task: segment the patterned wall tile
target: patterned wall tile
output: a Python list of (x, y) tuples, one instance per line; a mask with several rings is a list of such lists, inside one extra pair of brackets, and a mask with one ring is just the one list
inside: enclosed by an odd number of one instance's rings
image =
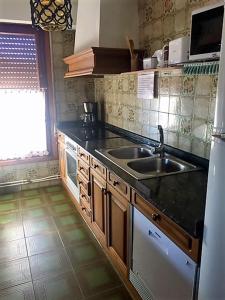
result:
[(194, 95), (195, 91), (195, 89), (196, 77), (194, 76), (185, 76), (183, 77), (182, 90), (182, 95), (189, 96), (190, 96)]
[(66, 70), (66, 66), (63, 61), (63, 58), (72, 54), (73, 54), (74, 48), (75, 31), (71, 30), (72, 31), (58, 32), (52, 32), (51, 35), (53, 53), (52, 54), (53, 62), (54, 84), (56, 104), (56, 109), (57, 121), (69, 121), (74, 120), (80, 118), (82, 102), (88, 100), (95, 101), (95, 86), (94, 79), (86, 78), (72, 78), (64, 80), (64, 74)]
[(169, 109), (169, 113), (174, 114), (180, 114), (181, 112), (181, 101), (179, 96), (170, 96)]
[(205, 5), (215, 4), (220, 2), (220, 0), (152, 0), (145, 1), (139, 0), (139, 21), (140, 41), (140, 45), (146, 49), (148, 53), (152, 55), (157, 49), (161, 49), (165, 42), (170, 40), (187, 34), (190, 32), (191, 18), (191, 14), (193, 10)]
[[(188, 151), (195, 149), (195, 153), (203, 153), (203, 151), (197, 151), (196, 147), (192, 146), (193, 139), (197, 139), (203, 142), (201, 147), (205, 147), (203, 157), (208, 157), (209, 153), (211, 136), (215, 109), (215, 99), (212, 95), (212, 90), (202, 92), (205, 76), (185, 76), (180, 72), (174, 71), (169, 73), (160, 72), (159, 77), (159, 96), (150, 100), (138, 99), (137, 94), (132, 89), (128, 88), (129, 82), (137, 82), (137, 77), (135, 74), (110, 76), (117, 84), (115, 89), (106, 91), (102, 94), (105, 110), (105, 121), (112, 124), (142, 135), (155, 139), (159, 139), (157, 125), (160, 124), (164, 127), (165, 133), (165, 141), (170, 145)], [(211, 88), (217, 82), (213, 75), (206, 79)], [(101, 86), (97, 80), (95, 88), (95, 95), (100, 94)], [(185, 81), (186, 90), (182, 87)]]
[(192, 97), (186, 97), (182, 96), (180, 99), (181, 103), (181, 110), (180, 114), (183, 116), (190, 116), (188, 117), (192, 116), (193, 112), (194, 104), (194, 98)]
[(208, 97), (195, 97), (194, 110), (194, 117), (197, 118), (201, 118), (207, 120), (209, 116), (210, 98)]
[(189, 152), (191, 152), (191, 145), (192, 141), (191, 137), (184, 136), (180, 135), (179, 137), (178, 144), (178, 148), (180, 148), (182, 150)]
[(184, 135), (190, 136), (192, 132), (192, 119), (190, 118), (181, 116), (180, 119), (180, 132), (183, 136)]
[(192, 131), (193, 129), (193, 136), (203, 141), (206, 141), (207, 133), (207, 122), (205, 120), (201, 119), (195, 119), (197, 120), (193, 120)]
[(210, 96), (211, 92), (211, 77), (213, 76), (206, 76), (202, 75), (204, 76), (198, 76), (196, 80), (196, 87), (195, 94), (199, 96)]

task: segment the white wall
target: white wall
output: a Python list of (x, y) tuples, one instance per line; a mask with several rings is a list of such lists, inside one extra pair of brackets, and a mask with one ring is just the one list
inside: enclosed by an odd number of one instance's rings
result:
[(127, 48), (126, 39), (125, 40), (126, 35), (130, 36), (135, 42), (135, 47), (139, 47), (138, 4), (138, 0), (78, 0), (77, 24), (76, 29), (75, 45), (74, 52), (78, 53), (86, 49), (94, 46), (99, 47)]
[(139, 47), (139, 27), (138, 4), (138, 0), (102, 0), (101, 11), (101, 21), (100, 28), (101, 26), (100, 35), (100, 42), (99, 46), (106, 47), (127, 48), (126, 36), (128, 36), (134, 40), (135, 49)]
[(0, 20), (3, 21), (13, 21), (22, 22), (20, 21), (26, 22), (30, 22), (30, 17), (31, 13), (30, 12), (30, 8), (29, 1), (27, 0), (0, 0)]
[[(0, 0), (0, 21), (2, 22), (25, 23), (31, 23), (31, 18), (30, 1), (28, 0)], [(72, 10), (73, 24), (76, 24), (77, 8), (77, 4), (78, 0), (73, 0), (71, 1), (72, 5)]]
[(77, 19), (77, 23), (75, 41), (75, 45), (74, 52), (77, 53), (81, 52), (81, 51), (94, 46), (98, 47), (99, 45), (99, 39), (100, 17), (100, 8), (101, 0), (78, 0)]

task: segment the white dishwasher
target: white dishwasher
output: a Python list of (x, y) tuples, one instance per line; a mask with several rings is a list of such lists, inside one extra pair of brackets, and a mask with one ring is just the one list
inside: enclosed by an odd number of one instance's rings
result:
[(135, 208), (133, 208), (133, 239), (132, 260), (130, 274), (130, 280), (142, 298), (142, 299), (147, 300), (151, 299), (156, 300), (190, 300), (194, 299), (196, 277), (197, 271), (197, 264), (179, 248), (163, 233), (140, 212)]

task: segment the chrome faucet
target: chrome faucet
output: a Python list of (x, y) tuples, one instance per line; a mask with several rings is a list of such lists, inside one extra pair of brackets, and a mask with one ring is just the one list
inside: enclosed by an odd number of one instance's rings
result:
[(161, 125), (158, 125), (158, 128), (160, 136), (160, 142), (158, 146), (159, 147), (155, 147), (154, 154), (160, 153), (158, 154), (160, 154), (160, 158), (164, 158), (165, 154), (164, 138), (164, 136), (163, 129)]

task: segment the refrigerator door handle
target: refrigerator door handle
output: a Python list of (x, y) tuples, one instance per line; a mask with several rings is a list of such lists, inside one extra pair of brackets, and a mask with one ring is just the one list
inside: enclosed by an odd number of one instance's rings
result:
[(225, 133), (220, 133), (214, 132), (216, 133), (212, 134), (212, 137), (220, 139), (223, 141), (225, 141)]

